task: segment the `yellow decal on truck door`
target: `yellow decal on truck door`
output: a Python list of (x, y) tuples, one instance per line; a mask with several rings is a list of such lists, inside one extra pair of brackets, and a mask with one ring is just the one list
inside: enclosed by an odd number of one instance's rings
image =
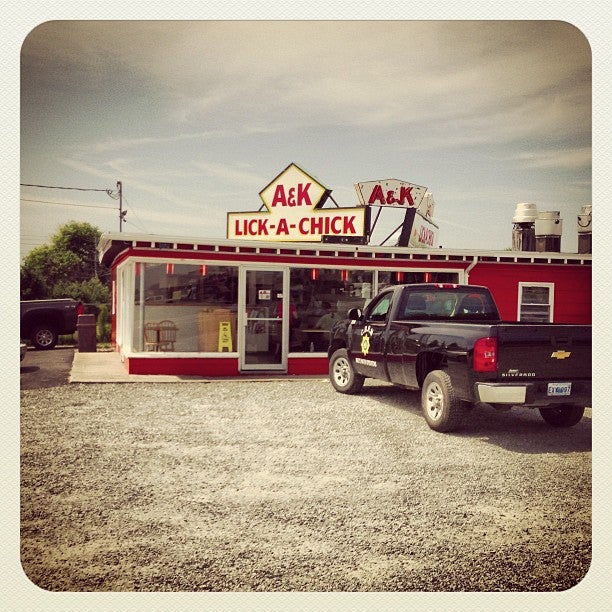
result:
[(362, 337), (361, 344), (361, 349), (364, 356), (366, 356), (370, 349), (370, 341), (373, 331), (373, 330), (370, 326), (366, 326), (361, 333)]

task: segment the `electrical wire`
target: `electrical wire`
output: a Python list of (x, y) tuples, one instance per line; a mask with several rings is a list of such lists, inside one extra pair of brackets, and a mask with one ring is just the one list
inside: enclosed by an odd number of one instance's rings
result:
[[(140, 218), (139, 218), (133, 205), (130, 204), (124, 195), (123, 201), (129, 208), (131, 215), (136, 217), (137, 223), (131, 219), (124, 218), (125, 222), (132, 225), (138, 229), (139, 229), (145, 233), (149, 233), (142, 222)], [(127, 209), (125, 212), (127, 213)]]
[(119, 191), (114, 191), (107, 188), (106, 189), (88, 188), (70, 187), (64, 186), (55, 186), (36, 184), (30, 184), (20, 183), (20, 186), (50, 189), (71, 190), (81, 191), (86, 192), (103, 192), (113, 199), (119, 199)]
[(53, 189), (72, 190), (85, 191), (104, 192), (108, 193), (110, 191), (107, 189), (83, 188), (71, 187), (57, 186), (53, 186), (34, 184), (28, 184), (20, 183), (21, 186), (32, 187)]
[(77, 207), (90, 208), (95, 208), (107, 210), (115, 210), (115, 207), (78, 204), (73, 204), (67, 203), (38, 200), (32, 199), (20, 198), (20, 202), (42, 203), (56, 205)]

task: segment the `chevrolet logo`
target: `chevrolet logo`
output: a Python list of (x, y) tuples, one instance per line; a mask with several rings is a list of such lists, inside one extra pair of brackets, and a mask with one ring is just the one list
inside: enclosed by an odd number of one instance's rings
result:
[(556, 351), (551, 354), (551, 358), (560, 359), (564, 359), (570, 357), (571, 353), (571, 352), (566, 351), (562, 350), (557, 350), (559, 351)]

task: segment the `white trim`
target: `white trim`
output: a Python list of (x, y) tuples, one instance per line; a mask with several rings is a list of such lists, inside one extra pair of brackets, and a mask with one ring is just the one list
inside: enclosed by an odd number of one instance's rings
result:
[[(389, 254), (391, 259), (410, 261), (416, 256), (420, 257), (425, 256), (427, 261), (462, 261), (470, 264), (474, 257), (495, 259), (500, 263), (538, 263), (545, 264), (558, 263), (579, 265), (592, 261), (592, 254), (487, 250), (430, 248), (411, 248), (374, 245), (360, 245), (336, 243), (311, 243), (246, 241), (196, 237), (163, 236), (132, 233), (110, 233), (101, 235), (98, 245), (98, 252), (101, 257), (112, 245), (113, 241), (129, 243), (131, 248), (149, 248), (162, 251), (154, 245), (160, 243), (172, 245), (168, 250), (178, 250), (178, 244), (190, 245), (185, 251), (191, 253), (195, 251), (205, 256), (207, 251), (199, 251), (196, 246), (203, 245), (213, 248), (217, 254), (222, 246), (234, 249), (233, 254), (240, 254), (241, 249), (253, 249), (256, 254), (262, 249), (276, 251), (275, 255), (281, 255), (281, 251), (292, 251), (299, 257), (302, 251), (311, 251), (316, 256), (336, 256), (340, 253), (369, 254), (369, 257), (362, 257), (362, 260), (375, 259), (378, 254)], [(148, 243), (148, 246), (136, 247), (137, 242)]]
[(160, 352), (148, 351), (137, 352), (131, 351), (121, 352), (127, 358), (147, 358), (145, 359), (173, 358), (185, 359), (192, 358), (229, 358), (238, 359), (240, 353), (236, 352), (186, 352), (158, 351)]
[(283, 296), (290, 296), (289, 266), (266, 262), (262, 263), (253, 262), (239, 265), (238, 288), (238, 297), (237, 338), (239, 361), (239, 372), (276, 371), (286, 373), (288, 368), (289, 321), (290, 299), (283, 299), (283, 311), (281, 319), (281, 359), (279, 363), (246, 364), (246, 346), (247, 336), (246, 331), (247, 315), (246, 311), (247, 273), (260, 271), (269, 272), (280, 272), (282, 276), (282, 290)]

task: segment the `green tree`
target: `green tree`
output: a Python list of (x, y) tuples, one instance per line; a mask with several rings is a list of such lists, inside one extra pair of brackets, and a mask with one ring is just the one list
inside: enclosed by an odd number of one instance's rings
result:
[(85, 222), (71, 222), (60, 227), (58, 232), (51, 239), (53, 249), (58, 252), (74, 254), (78, 259), (78, 264), (73, 271), (73, 280), (78, 281), (84, 281), (96, 276), (97, 264), (97, 246), (101, 233), (99, 229)]
[(71, 297), (88, 302), (103, 303), (108, 302), (110, 293), (106, 282), (110, 275), (109, 270), (97, 262), (97, 245), (101, 232), (95, 227), (87, 223), (71, 222), (59, 227), (58, 231), (51, 239), (51, 245), (43, 245), (34, 249), (25, 257), (21, 267), (21, 299), (37, 299)]
[(93, 303), (100, 304), (110, 302), (110, 292), (108, 287), (104, 285), (100, 279), (96, 277), (80, 282), (73, 281), (66, 283), (61, 282), (54, 287), (52, 291), (52, 297), (57, 298), (67, 297), (82, 301), (86, 303)]

